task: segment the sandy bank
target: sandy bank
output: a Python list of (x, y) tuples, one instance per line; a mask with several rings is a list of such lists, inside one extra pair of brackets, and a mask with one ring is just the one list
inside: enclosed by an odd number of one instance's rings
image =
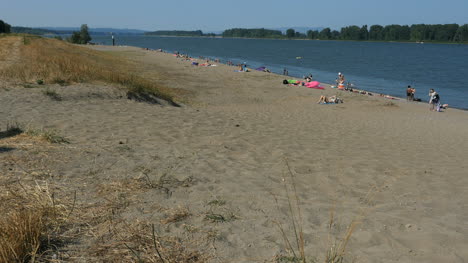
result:
[[(127, 195), (129, 204), (121, 211), (123, 217), (130, 220), (147, 220), (160, 226), (158, 232), (187, 236), (187, 226), (213, 233), (213, 262), (264, 262), (286, 252), (285, 242), (274, 222), (282, 222), (289, 238), (293, 239), (283, 178), (289, 181), (286, 159), (295, 177), (297, 193), (302, 211), (306, 253), (308, 257), (322, 259), (326, 252), (330, 210), (334, 207), (337, 219), (330, 232), (340, 238), (353, 218), (360, 221), (350, 240), (347, 251), (360, 262), (464, 262), (468, 257), (468, 179), (466, 175), (468, 148), (468, 112), (452, 109), (439, 113), (428, 111), (428, 105), (341, 92), (334, 89), (317, 90), (282, 85), (283, 76), (254, 71), (246, 73), (233, 72), (236, 68), (221, 64), (214, 67), (196, 67), (169, 54), (130, 47), (93, 46), (97, 50), (109, 51), (137, 62), (141, 75), (159, 82), (170, 88), (182, 89), (186, 106), (181, 108), (156, 106), (127, 100), (115, 89), (93, 85), (53, 86), (62, 97), (63, 101), (52, 101), (42, 95), (40, 90), (15, 87), (0, 90), (0, 115), (4, 121), (18, 121), (58, 130), (72, 142), (69, 146), (51, 150), (62, 157), (61, 161), (48, 160), (50, 172), (58, 174), (54, 180), (78, 188), (78, 196), (88, 202), (99, 198), (99, 188), (109, 184), (142, 176), (142, 171), (153, 181), (165, 174), (180, 181), (190, 179), (190, 185), (170, 188), (169, 193), (154, 188)], [(160, 225), (162, 214), (160, 207), (188, 207), (192, 214), (182, 221), (167, 225)], [(320, 105), (316, 103), (320, 95), (339, 95), (345, 103), (336, 105)], [(10, 158), (27, 155), (28, 149), (17, 148), (0, 154), (4, 162)], [(211, 212), (233, 220), (218, 222), (205, 219)], [(86, 251), (84, 245), (70, 254)], [(224, 205), (213, 205), (215, 200), (224, 201)], [(5, 165), (2, 171), (11, 173)]]

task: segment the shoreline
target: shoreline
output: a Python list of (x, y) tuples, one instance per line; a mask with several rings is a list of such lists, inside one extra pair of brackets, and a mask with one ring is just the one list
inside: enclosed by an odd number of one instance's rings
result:
[[(366, 95), (370, 97), (383, 98), (390, 100), (403, 101), (408, 103), (405, 98), (397, 95), (393, 95), (374, 92), (357, 88), (358, 89), (352, 89), (359, 92), (353, 92), (361, 95)], [(148, 51), (157, 52), (162, 52), (162, 53), (174, 55), (176, 51), (168, 51), (164, 50), (158, 51), (158, 49), (154, 49), (142, 47), (125, 45), (120, 45), (116, 47), (127, 47), (140, 49)], [(225, 62), (215, 62), (216, 59), (212, 59), (212, 56), (208, 57), (198, 58), (192, 57), (188, 54), (183, 54), (189, 56), (193, 60), (199, 60), (206, 61), (207, 58), (212, 62), (218, 63), (226, 66), (235, 68), (239, 65), (229, 65)], [(283, 75), (277, 72), (269, 72), (269, 74), (274, 74), (277, 76), (281, 76), (287, 79), (296, 79), (300, 81), (304, 81), (302, 77), (291, 75)], [(340, 90), (337, 88), (331, 88), (333, 84), (323, 82), (319, 82), (323, 85), (328, 89), (345, 92), (354, 93), (351, 91), (344, 90)], [(466, 112), (468, 112), (468, 108), (460, 108), (449, 105), (449, 109), (454, 109)], [(420, 105), (426, 104), (429, 108), (429, 103), (422, 100), (420, 102), (416, 101), (409, 102), (417, 105), (422, 104)], [(374, 95), (360, 94), (360, 91), (373, 94)], [(250, 71), (256, 71), (255, 69), (249, 68)], [(101, 45), (104, 46), (113, 47), (110, 45)]]

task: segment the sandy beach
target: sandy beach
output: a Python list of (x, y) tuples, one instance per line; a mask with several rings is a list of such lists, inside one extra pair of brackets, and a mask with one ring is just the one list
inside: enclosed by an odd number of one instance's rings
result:
[[(181, 90), (181, 107), (150, 104), (127, 99), (124, 91), (111, 85), (95, 84), (50, 85), (62, 98), (59, 102), (47, 98), (39, 88), (27, 88), (4, 82), (0, 87), (0, 128), (4, 131), (6, 123), (20, 123), (56, 131), (69, 140), (69, 144), (51, 145), (0, 137), (0, 171), (10, 179), (24, 176), (24, 180), (47, 180), (61, 190), (59, 195), (69, 199), (75, 190), (77, 203), (84, 207), (100, 207), (94, 214), (118, 214), (119, 220), (130, 222), (144, 221), (154, 224), (160, 236), (168, 235), (206, 241), (203, 246), (211, 256), (208, 262), (274, 262), (279, 255), (289, 255), (286, 243), (278, 225), (282, 225), (288, 238), (294, 240), (288, 201), (298, 197), (307, 258), (322, 262), (329, 247), (328, 241), (330, 236), (340, 242), (350, 224), (357, 223), (346, 247), (346, 258), (360, 262), (468, 262), (468, 184), (467, 170), (468, 142), (468, 112), (450, 108), (441, 112), (431, 112), (427, 104), (356, 94), (328, 88), (320, 90), (282, 84), (283, 76), (258, 71), (236, 72), (237, 68), (217, 63), (210, 67), (192, 66), (190, 61), (185, 61), (170, 54), (130, 47), (90, 46), (89, 48), (111, 53), (134, 62), (138, 65), (139, 74), (172, 89)], [(76, 239), (57, 252), (59, 259), (72, 262), (91, 262), (100, 260), (95, 244), (106, 244), (106, 235), (95, 229), (107, 220), (99, 219)], [(316, 103), (321, 95), (336, 95), (344, 100), (344, 104), (324, 105)], [(188, 215), (174, 222), (163, 221), (176, 208), (186, 209)], [(116, 245), (113, 254), (126, 249)], [(329, 229), (331, 211), (335, 220)], [(158, 187), (152, 187), (152, 182), (159, 182)], [(37, 175), (27, 178), (33, 171)]]

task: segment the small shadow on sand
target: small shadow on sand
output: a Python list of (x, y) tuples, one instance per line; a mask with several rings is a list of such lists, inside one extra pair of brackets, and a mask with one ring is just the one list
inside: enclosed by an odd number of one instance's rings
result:
[(0, 131), (0, 139), (9, 138), (9, 137), (13, 137), (22, 133), (23, 133), (23, 130), (19, 128), (11, 128), (4, 131)]
[(155, 95), (150, 93), (144, 92), (138, 92), (128, 91), (127, 94), (127, 98), (134, 101), (143, 102), (151, 104), (155, 104), (165, 106), (169, 106), (180, 107), (182, 106), (172, 101), (170, 101), (159, 98)]
[(7, 147), (0, 146), (0, 154), (3, 153), (9, 152), (15, 150), (15, 148)]

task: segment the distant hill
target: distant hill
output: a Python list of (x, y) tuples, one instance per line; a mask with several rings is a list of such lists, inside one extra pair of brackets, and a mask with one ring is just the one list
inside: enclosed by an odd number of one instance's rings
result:
[[(133, 34), (143, 34), (148, 31), (133, 29), (127, 29), (107, 28), (89, 28), (89, 30), (90, 34), (99, 35), (101, 35), (113, 33), (114, 35)], [(40, 29), (52, 30), (53, 31), (59, 32), (62, 34), (70, 34), (74, 31), (79, 31), (81, 27), (41, 27)]]
[(37, 35), (56, 34), (57, 34), (57, 32), (52, 30), (36, 28), (24, 27), (15, 26), (11, 27), (11, 32), (14, 33), (20, 33)]

